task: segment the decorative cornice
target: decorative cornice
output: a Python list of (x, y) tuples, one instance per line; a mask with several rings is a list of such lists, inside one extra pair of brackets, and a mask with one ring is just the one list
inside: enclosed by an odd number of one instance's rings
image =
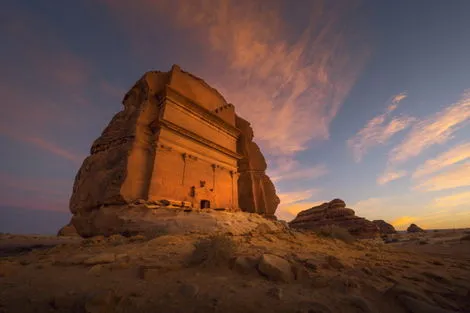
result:
[(215, 143), (207, 139), (177, 125), (169, 121), (165, 120), (160, 120), (160, 125), (165, 128), (172, 131), (177, 133), (191, 140), (195, 141), (208, 147), (216, 150), (224, 154), (239, 160), (243, 159), (243, 156), (237, 153)]
[(164, 94), (166, 99), (178, 105), (184, 109), (196, 115), (207, 122), (230, 135), (236, 138), (240, 137), (241, 131), (237, 128), (229, 124), (221, 118), (205, 108), (197, 102), (183, 95), (168, 85), (166, 85)]

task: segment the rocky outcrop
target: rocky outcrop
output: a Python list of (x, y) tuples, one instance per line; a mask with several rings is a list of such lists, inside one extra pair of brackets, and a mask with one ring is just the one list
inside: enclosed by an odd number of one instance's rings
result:
[(412, 223), (407, 229), (407, 230), (408, 233), (412, 233), (425, 232), (423, 229), (416, 225), (417, 224)]
[(259, 232), (260, 227), (266, 229), (266, 232), (279, 232), (284, 230), (285, 226), (281, 222), (268, 220), (258, 214), (253, 214), (242, 212), (230, 212), (210, 210), (202, 210), (197, 213), (189, 214), (183, 208), (179, 209), (170, 209), (161, 207), (157, 209), (150, 209), (144, 205), (135, 205), (131, 207), (125, 206), (107, 206), (94, 211), (90, 214), (85, 216), (75, 216), (71, 219), (83, 237), (90, 237), (99, 235), (108, 236), (115, 234), (120, 234), (127, 237), (138, 235), (143, 235), (146, 237), (153, 237), (163, 234), (172, 234), (199, 233), (203, 234), (224, 233), (230, 233), (236, 235), (251, 234)]
[(364, 218), (355, 216), (354, 210), (347, 208), (345, 202), (340, 199), (335, 199), (327, 203), (324, 203), (318, 206), (300, 212), (295, 219), (290, 222), (289, 226), (293, 228), (304, 229), (308, 229), (317, 231), (327, 226), (335, 225), (339, 227), (347, 229), (351, 234), (359, 238), (372, 238), (379, 235), (379, 229), (376, 224)]
[(372, 222), (379, 228), (380, 234), (392, 234), (396, 233), (394, 226), (388, 223), (383, 220), (373, 220)]
[(253, 140), (253, 130), (249, 122), (237, 116), (236, 119), (236, 127), (242, 132), (238, 142), (237, 151), (245, 157), (239, 161), (239, 177), (238, 182), (239, 202), (239, 206), (248, 212), (256, 213), (264, 215), (270, 218), (275, 218), (274, 214), (280, 202), (275, 189), (274, 185), (270, 179), (265, 173), (267, 166), (266, 162), (257, 144)]
[[(151, 71), (142, 76), (123, 99), (123, 110), (116, 114), (100, 136), (92, 145), (89, 156), (85, 159), (76, 176), (69, 205), (73, 217), (71, 222), (81, 236), (97, 235), (114, 231), (122, 232), (121, 222), (128, 226), (123, 211), (133, 211), (132, 203), (140, 199), (157, 201), (171, 199), (191, 207), (207, 207), (237, 209), (275, 219), (274, 213), (280, 202), (272, 182), (266, 174), (266, 162), (259, 148), (253, 141), (253, 131), (249, 123), (235, 115), (234, 106), (227, 104), (220, 94), (201, 80), (183, 71), (176, 65), (168, 72)], [(169, 103), (177, 103), (193, 113), (190, 117)], [(100, 214), (109, 207), (118, 207), (120, 213)], [(226, 132), (222, 140), (217, 132), (211, 132), (215, 125)], [(193, 151), (209, 159), (203, 159), (187, 153)], [(197, 133), (201, 125), (211, 131)], [(227, 148), (222, 141), (228, 138)], [(181, 120), (181, 125), (174, 124)], [(132, 226), (130, 232), (136, 229)]]

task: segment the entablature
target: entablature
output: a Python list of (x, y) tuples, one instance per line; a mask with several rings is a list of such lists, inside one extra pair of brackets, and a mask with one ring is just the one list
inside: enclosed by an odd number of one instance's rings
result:
[(165, 88), (164, 93), (157, 98), (160, 106), (166, 101), (164, 100), (170, 101), (175, 104), (191, 113), (196, 115), (207, 123), (211, 125), (237, 139), (241, 133), (239, 129), (232, 125), (231, 125), (218, 116), (211, 112), (195, 101), (179, 93), (179, 92), (168, 85), (166, 85)]

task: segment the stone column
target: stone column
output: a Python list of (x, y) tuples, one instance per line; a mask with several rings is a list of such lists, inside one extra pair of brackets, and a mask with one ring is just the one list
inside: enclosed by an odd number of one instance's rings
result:
[(182, 180), (182, 185), (184, 185), (185, 175), (186, 166), (186, 162), (187, 154), (185, 153), (182, 154), (183, 161), (183, 165)]

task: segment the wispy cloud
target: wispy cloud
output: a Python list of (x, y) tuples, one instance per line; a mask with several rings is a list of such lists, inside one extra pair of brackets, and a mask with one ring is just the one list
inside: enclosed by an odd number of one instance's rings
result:
[(271, 171), (270, 172), (271, 181), (276, 182), (293, 180), (312, 179), (322, 177), (328, 173), (327, 167), (323, 164), (317, 165), (313, 165), (308, 167), (304, 167), (300, 165), (296, 162), (292, 162), (290, 167), (278, 167)]
[(414, 187), (414, 190), (423, 191), (436, 191), (461, 187), (470, 186), (470, 161), (465, 163), (456, 165), (443, 172), (431, 177), (427, 178), (419, 183)]
[(324, 202), (320, 202), (312, 200), (318, 193), (319, 189), (312, 188), (304, 190), (292, 192), (280, 193), (278, 195), (281, 201), (279, 206), (276, 212), (276, 216), (281, 219), (288, 220), (294, 219), (298, 212), (310, 208)]
[(406, 92), (402, 92), (392, 97), (391, 101), (391, 105), (389, 107), (389, 111), (393, 111), (396, 107), (396, 105), (406, 98), (408, 96)]
[(285, 205), (290, 204), (301, 201), (305, 201), (311, 199), (318, 191), (318, 189), (317, 189), (311, 188), (313, 189), (309, 189), (300, 191), (281, 193), (277, 194), (279, 195), (281, 205)]
[(369, 149), (375, 146), (382, 145), (386, 143), (397, 133), (405, 129), (415, 121), (414, 117), (404, 116), (398, 116), (388, 119), (392, 112), (396, 110), (399, 103), (407, 97), (407, 93), (403, 92), (392, 97), (389, 102), (386, 112), (379, 115), (369, 120), (365, 126), (354, 136), (346, 142), (352, 151), (356, 162), (360, 162)]
[(389, 169), (387, 170), (377, 178), (377, 182), (379, 185), (383, 185), (403, 177), (407, 175), (407, 172), (404, 170), (397, 170)]
[(470, 191), (465, 191), (467, 192), (463, 192), (446, 196), (435, 198), (433, 202), (434, 206), (438, 208), (446, 208), (461, 207), (465, 207), (470, 213)]
[(470, 159), (470, 143), (465, 143), (456, 146), (445, 152), (440, 154), (436, 158), (428, 160), (422, 165), (414, 172), (412, 177), (416, 179), (438, 172), (446, 167), (451, 166), (460, 162)]
[(466, 90), (458, 102), (449, 106), (443, 110), (430, 117), (416, 123), (415, 124), (403, 142), (393, 149), (390, 154), (390, 162), (394, 164), (404, 162), (410, 158), (418, 156), (424, 150), (436, 144), (443, 144), (453, 137), (454, 133), (463, 125), (463, 123), (470, 119), (470, 90)]
[[(403, 141), (390, 151), (386, 169), (384, 173), (380, 175), (377, 181), (380, 184), (385, 184), (391, 181), (406, 175), (405, 171), (396, 168), (409, 159), (420, 155), (423, 151), (432, 146), (438, 144), (443, 144), (453, 137), (454, 133), (464, 125), (470, 118), (470, 90), (466, 90), (459, 101), (451, 105), (431, 116), (419, 121), (415, 122), (412, 128)], [(440, 161), (444, 161), (444, 158), (454, 157), (455, 151), (446, 155), (442, 155), (440, 159), (432, 160), (414, 173), (415, 177), (426, 174), (426, 172), (440, 166), (435, 162)], [(426, 184), (416, 187), (419, 189), (427, 190), (437, 188)], [(444, 162), (453, 162), (454, 158)]]
[[(109, 7), (126, 27), (143, 27), (147, 17), (164, 16), (174, 28), (186, 32), (188, 40), (199, 43), (198, 47), (207, 59), (201, 58), (195, 66), (182, 64), (182, 68), (199, 68), (198, 74), (217, 87), (226, 98), (234, 104), (238, 113), (252, 122), (257, 140), (266, 152), (273, 155), (290, 155), (307, 148), (307, 143), (313, 139), (326, 139), (329, 135), (329, 126), (361, 70), (370, 50), (360, 36), (361, 31), (346, 22), (347, 18), (357, 8), (350, 2), (334, 5), (326, 1), (317, 1), (307, 5), (305, 12), (312, 12), (307, 18), (307, 27), (295, 37), (292, 27), (284, 22), (282, 9), (275, 0), (264, 2), (244, 0), (164, 0), (160, 1), (138, 1), (131, 4), (126, 1), (108, 1)], [(160, 45), (155, 45), (154, 49), (161, 49)], [(133, 12), (126, 15), (122, 12)]]

